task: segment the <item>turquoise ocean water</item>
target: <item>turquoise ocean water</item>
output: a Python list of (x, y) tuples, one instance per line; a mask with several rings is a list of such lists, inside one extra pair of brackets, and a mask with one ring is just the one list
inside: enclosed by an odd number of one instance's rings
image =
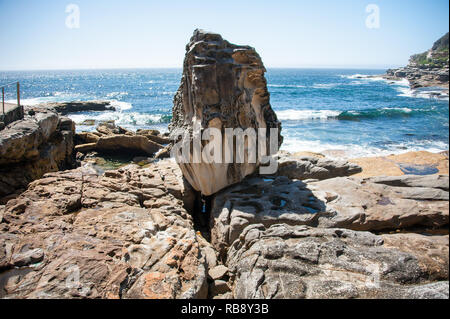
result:
[[(272, 106), (282, 123), (282, 135), (286, 138), (282, 148), (289, 151), (307, 151), (343, 150), (348, 157), (396, 153), (414, 150), (442, 151), (449, 149), (449, 98), (433, 98), (424, 91), (413, 92), (404, 81), (385, 81), (378, 77), (368, 79), (364, 76), (382, 74), (385, 70), (301, 69), (268, 69), (267, 77)], [(0, 72), (0, 83), (20, 80), (22, 92), (22, 104), (35, 105), (43, 102), (102, 99), (109, 100), (118, 110), (114, 112), (88, 112), (69, 115), (79, 124), (86, 119), (115, 120), (117, 124), (130, 129), (145, 128), (156, 128), (165, 131), (170, 120), (173, 96), (180, 83), (181, 69), (135, 69), (137, 70), (40, 71)], [(6, 92), (6, 99), (14, 101), (15, 91), (12, 86)], [(94, 127), (77, 125), (77, 130), (93, 130)]]

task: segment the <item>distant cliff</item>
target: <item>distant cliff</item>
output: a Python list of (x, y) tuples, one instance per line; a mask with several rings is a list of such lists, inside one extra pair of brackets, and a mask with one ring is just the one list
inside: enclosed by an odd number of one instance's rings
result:
[(449, 74), (449, 33), (447, 33), (433, 44), (432, 48), (425, 52), (411, 56), (408, 66), (396, 69), (389, 69), (386, 74), (386, 78), (396, 80), (405, 78), (409, 81), (411, 88), (430, 87), (435, 86), (448, 88)]

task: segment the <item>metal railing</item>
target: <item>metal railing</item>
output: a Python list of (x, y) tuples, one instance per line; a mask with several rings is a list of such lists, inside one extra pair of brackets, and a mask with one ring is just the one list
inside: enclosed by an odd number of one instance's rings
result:
[(16, 89), (17, 103), (17, 107), (20, 107), (20, 83), (15, 81), (13, 82), (7, 83), (1, 86), (0, 85), (2, 92), (2, 112), (4, 116), (5, 114), (5, 88), (14, 84), (16, 84)]

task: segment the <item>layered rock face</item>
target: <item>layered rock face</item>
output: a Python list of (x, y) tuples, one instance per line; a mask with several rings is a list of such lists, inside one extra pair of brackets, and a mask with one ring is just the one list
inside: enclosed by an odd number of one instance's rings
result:
[[(264, 75), (265, 69), (259, 56), (254, 49), (248, 46), (234, 45), (223, 39), (220, 35), (196, 30), (187, 47), (181, 84), (174, 98), (173, 115), (169, 128), (171, 132), (172, 138), (176, 138), (180, 130), (188, 134), (192, 145), (193, 133), (209, 128), (218, 128), (224, 138), (225, 128), (251, 128), (255, 129), (262, 128), (277, 128), (279, 145), (283, 142), (280, 134), (281, 125), (270, 105), (269, 96)], [(205, 163), (193, 163), (191, 152), (190, 157), (190, 163), (179, 163), (184, 175), (194, 188), (206, 195), (210, 195), (227, 186), (241, 181), (244, 177), (254, 172), (260, 163), (258, 158), (256, 163), (245, 162), (241, 163)], [(224, 140), (222, 144), (223, 154), (224, 149)]]
[(26, 187), (28, 183), (40, 177), (45, 173), (55, 171), (72, 167), (73, 161), (72, 155), (73, 149), (73, 139), (75, 128), (74, 123), (68, 118), (59, 116), (54, 110), (42, 107), (25, 107), (25, 115), (23, 119), (13, 122), (0, 132), (0, 198), (15, 192), (17, 190)]
[[(108, 171), (101, 177), (87, 167), (62, 172), (50, 173), (30, 184), (28, 190), (15, 199), (9, 201), (2, 211), (0, 222), (0, 297), (15, 298), (206, 298), (208, 291), (206, 279), (207, 269), (206, 253), (204, 249), (208, 244), (198, 236), (194, 230), (191, 217), (182, 206), (188, 195), (189, 190), (181, 186), (181, 173), (174, 162), (162, 162), (158, 165), (142, 169), (134, 164), (115, 171)], [(214, 256), (209, 255), (209, 263), (215, 264)]]

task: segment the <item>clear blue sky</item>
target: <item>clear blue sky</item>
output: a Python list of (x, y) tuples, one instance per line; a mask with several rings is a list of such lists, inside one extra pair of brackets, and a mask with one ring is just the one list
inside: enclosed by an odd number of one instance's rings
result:
[[(27, 69), (119, 68), (124, 67), (181, 67), (186, 45), (195, 28), (201, 28), (219, 33), (230, 42), (255, 46), (267, 67), (365, 67), (380, 68), (405, 65), (411, 54), (422, 52), (430, 48), (433, 42), (448, 31), (449, 17), (449, 5), (447, 0), (332, 0), (284, 1), (244, 0), (210, 1), (96, 0), (70, 0), (66, 1), (46, 0), (0, 0), (0, 70)], [(70, 29), (66, 27), (66, 6), (72, 2), (80, 7), (80, 29)], [(366, 6), (373, 3), (380, 7), (380, 29), (370, 29), (366, 27)]]

